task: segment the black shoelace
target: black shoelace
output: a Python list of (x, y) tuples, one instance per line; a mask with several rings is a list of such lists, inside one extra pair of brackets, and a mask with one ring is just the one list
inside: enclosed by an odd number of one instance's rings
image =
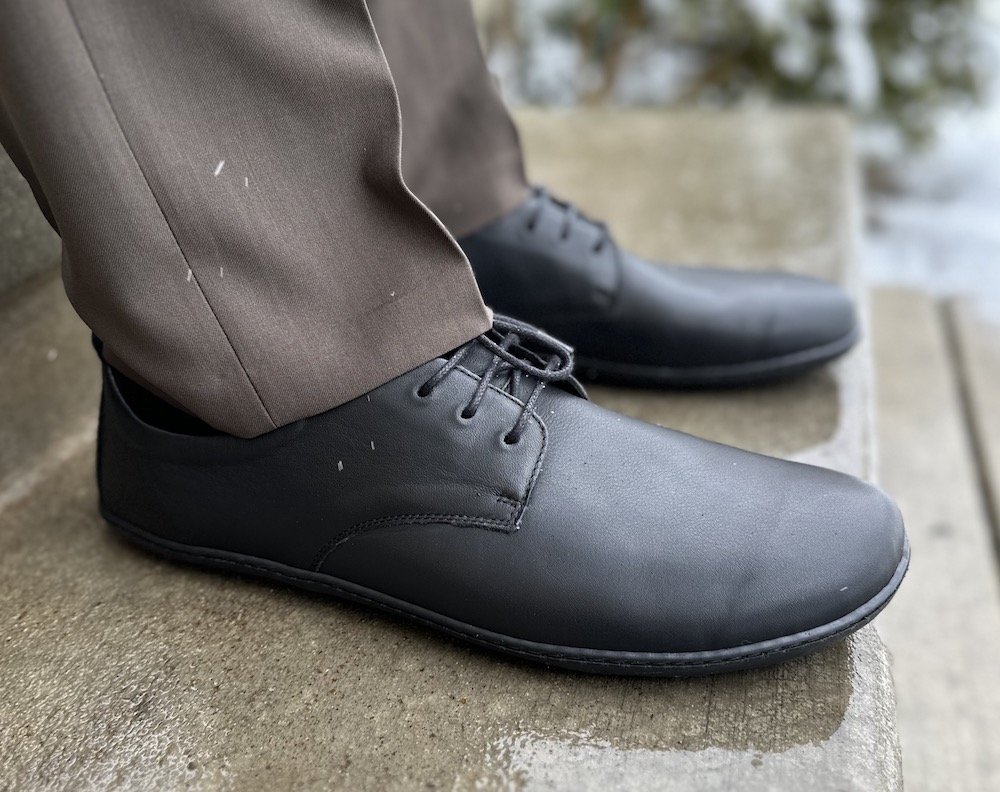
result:
[(573, 353), (571, 348), (532, 326), (507, 317), (495, 316), (492, 330), (456, 350), (442, 367), (417, 389), (417, 394), (422, 397), (430, 396), (436, 386), (464, 360), (478, 343), (492, 353), (492, 360), (483, 373), (471, 401), (466, 405), (461, 414), (464, 419), (474, 418), (493, 382), (502, 383), (501, 387), (516, 395), (522, 381), (535, 381), (528, 399), (524, 403), (514, 427), (504, 436), (503, 441), (510, 445), (518, 442), (531, 416), (534, 406), (547, 383), (570, 380), (573, 368)]
[(534, 204), (532, 212), (528, 215), (526, 226), (529, 231), (534, 231), (542, 214), (548, 205), (554, 207), (564, 215), (560, 231), (560, 237), (564, 240), (568, 239), (576, 223), (583, 223), (597, 230), (599, 235), (591, 249), (594, 254), (601, 252), (606, 245), (613, 244), (613, 240), (606, 224), (590, 218), (583, 213), (573, 204), (553, 197), (545, 187), (535, 186), (531, 200)]

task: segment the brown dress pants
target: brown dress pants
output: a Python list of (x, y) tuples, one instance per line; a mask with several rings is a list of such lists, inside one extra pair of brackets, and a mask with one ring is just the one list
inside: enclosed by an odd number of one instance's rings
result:
[(368, 0), (379, 30), (362, 0), (0, 0), (0, 138), (63, 241), (63, 275), (67, 294), (81, 317), (105, 343), (105, 354), (131, 376), (220, 429), (247, 438), (337, 406), (483, 332), (491, 323), (468, 264), (445, 225), (459, 236), (511, 209), (527, 195), (517, 136), (483, 64), (468, 0)]

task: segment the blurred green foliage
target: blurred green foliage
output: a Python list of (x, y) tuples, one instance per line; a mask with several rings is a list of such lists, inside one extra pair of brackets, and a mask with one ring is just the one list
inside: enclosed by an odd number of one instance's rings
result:
[[(650, 82), (658, 78), (648, 66), (650, 53), (673, 53), (682, 75), (658, 93), (656, 84), (646, 87), (644, 102), (728, 104), (755, 97), (787, 102), (818, 102), (843, 104), (872, 126), (887, 129), (908, 145), (923, 142), (932, 131), (936, 114), (941, 108), (979, 100), (988, 67), (975, 0), (578, 0), (478, 0), (487, 20), (487, 39), (490, 46), (512, 48), (522, 56), (556, 38), (572, 43), (582, 73), (589, 77), (574, 84), (572, 100), (583, 102), (629, 101), (618, 90), (623, 79), (647, 68)], [(535, 95), (527, 79), (515, 93), (528, 102), (547, 98)], [(535, 58), (535, 68), (544, 68), (544, 59)]]

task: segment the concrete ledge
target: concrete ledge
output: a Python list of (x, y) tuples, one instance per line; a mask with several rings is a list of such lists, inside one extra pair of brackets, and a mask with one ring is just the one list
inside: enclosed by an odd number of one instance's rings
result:
[[(13, 787), (196, 788), (466, 789), (893, 790), (901, 787), (892, 690), (883, 646), (871, 627), (837, 648), (772, 670), (693, 681), (599, 679), (546, 671), (488, 656), (358, 608), (156, 561), (118, 540), (96, 517), (91, 445), (86, 438), (97, 388), (84, 333), (73, 321), (55, 282), (38, 281), (4, 308), (7, 334), (0, 336), (0, 366), (9, 374), (0, 446), (20, 449), (0, 459), (0, 582), (7, 606), (1, 610), (0, 784)], [(529, 113), (523, 128), (536, 175), (611, 220), (621, 239), (652, 255), (788, 268), (821, 274), (852, 284), (856, 196), (846, 125), (827, 114), (674, 116), (655, 113), (555, 115)], [(847, 470), (865, 473), (871, 456), (867, 348), (829, 371), (756, 394), (671, 395), (601, 391), (600, 399), (673, 425), (767, 450), (827, 461)], [(65, 341), (51, 342), (51, 323), (66, 329)]]
[(29, 187), (4, 152), (0, 148), (0, 294), (27, 280), (33, 276), (57, 266), (60, 259), (60, 241), (39, 210)]
[[(882, 466), (885, 483), (902, 508), (916, 560), (906, 584), (880, 617), (899, 693), (899, 723), (906, 787), (910, 792), (1000, 790), (1000, 687), (994, 659), (1000, 654), (1000, 600), (994, 548), (971, 440), (989, 447), (990, 434), (982, 430), (996, 418), (1000, 331), (968, 304), (955, 306), (954, 322), (941, 322), (945, 312), (926, 294), (880, 289), (875, 296)], [(977, 405), (987, 410), (980, 415), (963, 415), (963, 407)], [(963, 382), (969, 399), (963, 406)], [(977, 431), (965, 424), (970, 416)]]
[(86, 328), (68, 304), (57, 272), (50, 271), (0, 295), (0, 370), (3, 374), (0, 387), (0, 515), (5, 504), (25, 494), (43, 477), (52, 473), (53, 467), (84, 445), (93, 442), (100, 383), (100, 374)]
[[(1000, 304), (995, 300), (966, 298), (950, 303), (948, 310), (950, 337), (960, 368), (960, 378), (969, 411), (970, 429), (976, 442), (975, 452), (983, 472), (986, 506), (995, 531), (1000, 531)], [(1000, 533), (994, 538), (1000, 547)]]

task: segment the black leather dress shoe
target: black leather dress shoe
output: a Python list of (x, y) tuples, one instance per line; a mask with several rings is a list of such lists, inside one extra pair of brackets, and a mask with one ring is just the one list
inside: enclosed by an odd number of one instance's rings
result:
[(808, 277), (776, 273), (755, 273), (648, 263), (618, 248), (604, 225), (587, 219), (570, 205), (553, 199), (539, 187), (527, 202), (488, 226), (459, 240), (474, 270), (486, 303), (501, 312), (537, 325), (576, 348), (578, 374), (584, 378), (641, 386), (725, 386), (785, 377), (836, 358), (853, 346), (860, 332), (850, 298), (836, 285)]
[(844, 637), (870, 620), (896, 592), (910, 556), (899, 512), (887, 497), (867, 483), (830, 471), (748, 453), (616, 415), (587, 401), (571, 376), (570, 350), (530, 327), (499, 318), (493, 331), (340, 407), (248, 441), (220, 434), (165, 405), (105, 366), (98, 463), (102, 513), (111, 523), (154, 552), (191, 563), (260, 576), (382, 608), (472, 643), (549, 665), (609, 674), (692, 675), (763, 666), (810, 651)]

